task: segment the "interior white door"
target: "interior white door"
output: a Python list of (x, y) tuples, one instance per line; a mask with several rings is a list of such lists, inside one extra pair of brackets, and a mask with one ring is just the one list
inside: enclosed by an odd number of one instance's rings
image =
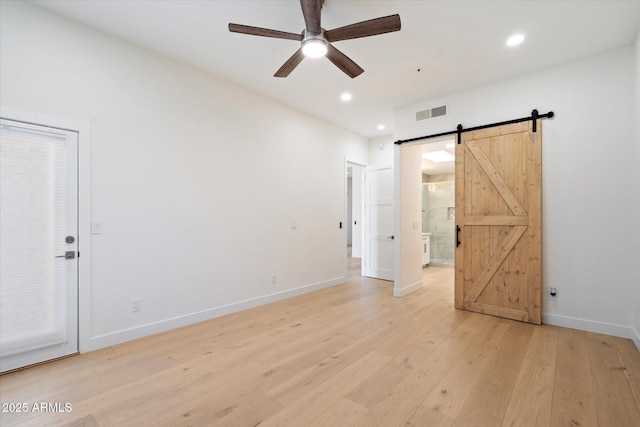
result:
[(0, 372), (6, 371), (75, 353), (78, 349), (78, 268), (77, 249), (78, 211), (77, 200), (78, 136), (75, 132), (44, 127), (2, 119), (0, 123), (0, 282)]
[(366, 217), (365, 228), (364, 275), (370, 277), (386, 280), (393, 280), (394, 270), (393, 200), (393, 170), (391, 166), (385, 165), (381, 166), (368, 166), (366, 170), (365, 213)]

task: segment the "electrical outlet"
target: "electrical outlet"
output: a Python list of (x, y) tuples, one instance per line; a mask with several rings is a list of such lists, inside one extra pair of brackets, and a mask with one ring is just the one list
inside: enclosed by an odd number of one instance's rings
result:
[(141, 311), (141, 299), (139, 298), (132, 298), (131, 303), (131, 311), (133, 312), (137, 312)]
[(277, 282), (277, 276), (274, 274), (272, 274), (272, 278), (271, 282), (272, 284), (276, 284)]

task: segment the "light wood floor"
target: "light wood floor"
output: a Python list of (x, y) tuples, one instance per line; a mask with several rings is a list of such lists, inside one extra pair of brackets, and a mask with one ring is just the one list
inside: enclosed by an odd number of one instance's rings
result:
[(13, 373), (0, 377), (0, 401), (11, 403), (72, 403), (72, 413), (1, 414), (0, 425), (127, 426), (341, 426), (596, 426), (611, 427), (640, 426), (640, 354), (630, 340), (554, 327), (536, 326), (453, 309), (453, 270), (449, 268), (426, 268), (425, 288), (401, 299), (392, 297), (390, 282), (354, 277), (345, 284), (124, 344)]

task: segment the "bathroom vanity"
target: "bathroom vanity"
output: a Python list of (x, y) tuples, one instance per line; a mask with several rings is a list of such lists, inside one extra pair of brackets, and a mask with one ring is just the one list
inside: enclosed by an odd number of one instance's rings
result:
[(431, 233), (422, 233), (422, 265), (423, 267), (429, 264), (430, 262), (430, 241)]

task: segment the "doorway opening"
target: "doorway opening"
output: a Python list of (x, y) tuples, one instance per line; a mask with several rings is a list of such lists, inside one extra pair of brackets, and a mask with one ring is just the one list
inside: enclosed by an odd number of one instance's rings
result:
[(421, 217), (422, 223), (422, 269), (430, 267), (454, 267), (455, 253), (455, 140), (451, 137), (423, 143), (421, 152), (422, 178), (422, 189), (421, 193), (422, 201)]
[(364, 197), (364, 180), (365, 166), (351, 161), (347, 161), (346, 166), (346, 238), (347, 252), (346, 261), (347, 277), (356, 276), (362, 276), (363, 237)]

